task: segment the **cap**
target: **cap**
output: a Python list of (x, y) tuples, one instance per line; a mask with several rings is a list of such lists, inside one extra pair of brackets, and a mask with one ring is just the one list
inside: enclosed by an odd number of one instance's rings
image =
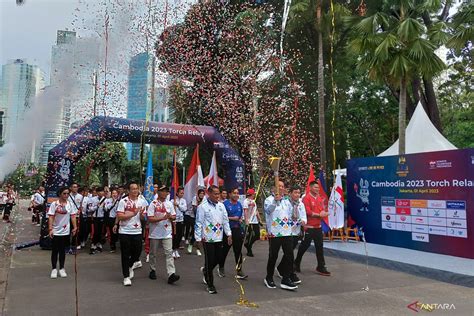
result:
[(247, 195), (254, 195), (255, 194), (255, 190), (251, 188), (252, 189), (248, 189), (247, 191)]
[(158, 190), (159, 191), (169, 191), (169, 188), (165, 185), (163, 185), (159, 187)]

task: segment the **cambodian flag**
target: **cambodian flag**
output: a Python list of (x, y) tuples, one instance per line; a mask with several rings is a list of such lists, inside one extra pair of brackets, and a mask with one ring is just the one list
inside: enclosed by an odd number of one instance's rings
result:
[[(314, 171), (312, 165), (310, 165), (310, 173), (308, 178), (306, 190), (306, 194), (310, 193), (309, 192), (309, 184), (314, 181), (317, 181), (320, 190), (319, 194), (324, 201), (324, 205), (327, 205), (328, 199), (326, 192), (324, 176), (324, 172), (321, 170), (319, 174), (319, 178), (316, 180), (314, 173)], [(328, 223), (328, 218), (326, 217), (321, 220), (321, 224), (323, 232), (326, 233), (330, 231), (330, 229)]]
[(176, 148), (173, 153), (173, 166), (171, 179), (172, 179), (170, 191), (170, 200), (173, 200), (175, 197), (175, 195), (179, 186), (179, 180), (177, 167), (176, 156)]

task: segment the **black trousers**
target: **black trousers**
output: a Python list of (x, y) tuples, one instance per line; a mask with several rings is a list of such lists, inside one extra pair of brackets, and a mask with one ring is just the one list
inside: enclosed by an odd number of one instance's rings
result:
[(79, 242), (84, 243), (86, 242), (89, 234), (91, 230), (90, 228), (91, 222), (91, 218), (83, 217), (82, 217), (78, 220), (80, 221), (79, 226)]
[(121, 260), (123, 277), (125, 278), (129, 277), (129, 270), (133, 265), (133, 263), (139, 260), (142, 248), (142, 235), (140, 234), (133, 235), (125, 234), (119, 234), (120, 245), (121, 249)]
[(8, 220), (10, 219), (10, 215), (13, 208), (14, 204), (10, 203), (6, 203), (4, 208), (3, 219), (4, 220)]
[[(283, 276), (282, 272), (284, 269), (283, 265), (287, 262), (291, 260), (292, 264), (291, 265), (291, 270), (290, 274), (294, 274), (293, 263), (294, 254), (293, 250), (295, 249), (298, 244), (299, 236), (291, 236), (292, 252), (292, 258), (283, 258), (277, 268), (281, 275)], [(286, 254), (283, 255), (286, 256)]]
[(93, 238), (92, 243), (96, 245), (100, 243), (102, 238), (102, 234), (104, 225), (104, 218), (95, 217), (93, 221), (94, 221), (94, 234)]
[(69, 235), (62, 236), (58, 236), (54, 235), (52, 241), (52, 246), (51, 259), (52, 269), (56, 269), (57, 265), (58, 257), (59, 255), (59, 263), (60, 269), (64, 269), (65, 259), (65, 247), (67, 247), (69, 242)]
[(203, 242), (204, 249), (205, 261), (204, 271), (204, 275), (206, 282), (209, 286), (213, 286), (213, 280), (214, 282), (213, 273), (213, 269), (218, 265), (220, 260), (222, 256), (223, 246), (223, 242), (217, 242), (211, 243)]
[(309, 247), (312, 241), (314, 241), (316, 251), (317, 263), (317, 268), (321, 268), (325, 267), (325, 263), (323, 249), (323, 237), (322, 228), (308, 228), (305, 233), (304, 239), (303, 240), (299, 247), (297, 255), (295, 262), (296, 265), (300, 265), (303, 256)]
[(190, 241), (191, 244), (194, 244), (195, 241), (194, 232), (195, 218), (192, 217), (188, 215), (184, 215), (184, 222), (185, 226), (184, 231), (184, 235), (185, 239)]
[(230, 247), (227, 242), (227, 237), (224, 233), (223, 240), (222, 251), (222, 255), (219, 261), (219, 266), (224, 267), (227, 255), (231, 247), (233, 248), (236, 266), (241, 267), (242, 261), (242, 255), (243, 233), (240, 227), (232, 228), (231, 227), (232, 243)]
[(118, 240), (118, 234), (113, 232), (113, 228), (115, 225), (115, 218), (107, 217), (105, 223), (109, 230), (110, 244), (111, 250), (115, 250), (116, 248), (116, 243)]
[(176, 230), (174, 235), (173, 236), (173, 250), (178, 250), (181, 242), (182, 237), (183, 237), (185, 225), (184, 222), (177, 222), (175, 223), (176, 227)]
[(260, 229), (259, 224), (249, 224), (245, 241), (245, 246), (249, 252), (250, 251), (252, 250), (252, 246), (254, 243), (256, 241), (260, 239)]
[(274, 237), (269, 239), (269, 256), (267, 266), (267, 277), (272, 278), (274, 274), (274, 271), (280, 248), (284, 249), (283, 250), (283, 257), (281, 262), (279, 266), (279, 271), (281, 275), (285, 278), (289, 278), (293, 273), (293, 262), (294, 258), (293, 249), (293, 240), (292, 236), (286, 236), (284, 237)]

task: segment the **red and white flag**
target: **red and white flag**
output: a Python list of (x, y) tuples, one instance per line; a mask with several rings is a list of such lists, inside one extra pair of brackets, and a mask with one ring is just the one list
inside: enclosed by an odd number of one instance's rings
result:
[(207, 184), (206, 188), (210, 188), (208, 187), (212, 185), (218, 186), (219, 184), (219, 180), (217, 168), (216, 154), (214, 150), (214, 152), (212, 158), (212, 160), (209, 173), (207, 177)]
[(198, 187), (205, 187), (203, 175), (200, 162), (199, 155), (199, 145), (198, 143), (194, 151), (190, 166), (189, 167), (185, 185), (184, 188), (185, 193), (184, 197), (189, 206), (191, 205), (193, 197), (197, 194)]
[(344, 227), (344, 192), (343, 192), (341, 175), (338, 171), (336, 174), (336, 180), (332, 189), (331, 194), (329, 199), (328, 208), (329, 216), (328, 214), (329, 225), (331, 229), (340, 228)]

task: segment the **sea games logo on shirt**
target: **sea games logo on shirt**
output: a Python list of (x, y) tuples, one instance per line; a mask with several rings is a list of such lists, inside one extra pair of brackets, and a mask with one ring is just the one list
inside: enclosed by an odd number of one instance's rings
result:
[(434, 161), (430, 161), (429, 163), (430, 169), (446, 168), (450, 168), (452, 167), (452, 163), (451, 161), (443, 160), (438, 160)]

